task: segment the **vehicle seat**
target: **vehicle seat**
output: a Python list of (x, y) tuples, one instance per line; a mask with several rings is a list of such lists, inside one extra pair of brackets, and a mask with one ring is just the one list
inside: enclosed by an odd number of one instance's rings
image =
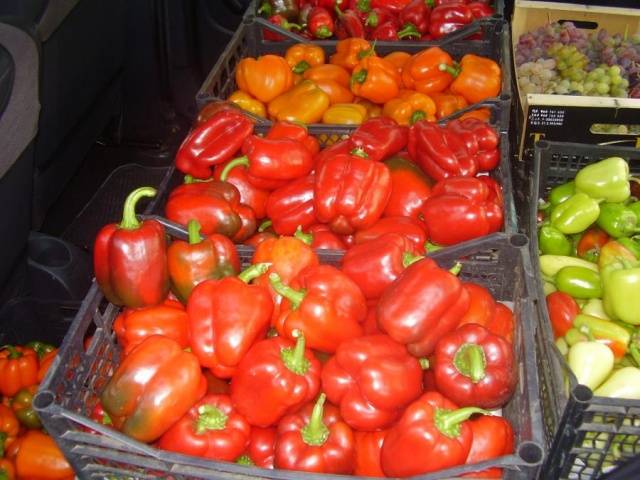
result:
[(31, 205), (33, 190), (33, 168), (34, 154), (33, 141), (36, 134), (40, 107), (38, 99), (38, 68), (39, 62), (37, 42), (23, 30), (0, 19), (0, 153), (0, 203), (2, 210), (0, 217), (0, 289), (2, 289), (26, 248), (31, 222)]

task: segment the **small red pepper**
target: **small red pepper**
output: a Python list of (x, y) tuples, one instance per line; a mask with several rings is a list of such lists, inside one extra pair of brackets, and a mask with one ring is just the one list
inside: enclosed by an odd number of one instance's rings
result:
[(406, 477), (436, 471), (465, 463), (472, 445), (472, 431), (468, 420), (471, 415), (478, 413), (487, 414), (485, 410), (473, 407), (460, 408), (438, 392), (428, 392), (409, 405), (396, 425), (391, 428), (385, 438), (381, 453), (381, 463), (383, 472), (390, 477)]
[(581, 235), (576, 248), (578, 256), (589, 261), (596, 262), (598, 261), (600, 251), (602, 248), (610, 239), (606, 232), (597, 227), (591, 227)]
[(331, 402), (339, 406), (342, 417), (347, 424), (354, 429), (364, 431), (372, 431), (390, 427), (400, 416), (406, 406), (422, 394), (422, 369), (419, 360), (409, 354), (404, 346), (396, 342), (386, 335), (371, 335), (341, 342), (335, 354), (322, 368), (322, 388)]
[[(509, 421), (502, 417), (491, 415), (482, 415), (469, 420), (473, 438), (470, 451), (466, 461), (467, 464), (480, 463), (478, 462), (494, 459), (501, 456), (512, 454), (514, 451), (514, 433), (511, 425)], [(461, 477), (482, 478), (502, 478), (502, 469), (498, 468), (490, 468), (479, 472), (475, 472), (464, 475)]]
[(203, 123), (194, 128), (184, 140), (176, 155), (176, 168), (185, 174), (196, 178), (205, 179), (211, 177), (213, 166), (231, 159), (241, 147), (244, 141), (253, 132), (253, 124), (251, 120), (239, 111), (227, 109), (216, 113)]
[(503, 338), (492, 334), (483, 326), (475, 324), (467, 324), (441, 337), (436, 345), (434, 366), (435, 380), (439, 391), (446, 392), (450, 399), (462, 406), (476, 405), (485, 408), (497, 408), (505, 404), (513, 393), (517, 380), (517, 375), (512, 345)]
[(275, 467), (284, 469), (329, 474), (350, 474), (354, 468), (355, 450), (353, 432), (346, 423), (342, 421), (334, 406), (324, 404), (326, 397), (323, 392), (315, 404), (307, 405), (299, 412), (283, 418), (278, 427), (278, 438), (275, 451)]
[(304, 335), (299, 335), (295, 343), (282, 337), (273, 337), (256, 343), (243, 357), (231, 382), (231, 397), (236, 408), (253, 426), (266, 427), (274, 425), (284, 416), (297, 411), (317, 395), (320, 387), (320, 364), (312, 352), (305, 348)]
[(365, 38), (366, 30), (360, 17), (355, 10), (348, 9), (344, 12), (337, 8), (336, 7), (337, 21), (335, 33), (338, 39), (355, 38)]
[(580, 312), (580, 308), (575, 300), (569, 294), (559, 291), (555, 291), (546, 296), (546, 302), (553, 331), (555, 338), (563, 337), (573, 326), (573, 321)]
[(408, 239), (412, 244), (413, 248), (413, 252), (419, 255), (424, 254), (425, 250), (425, 245), (428, 239), (423, 224), (416, 219), (402, 216), (384, 217), (378, 220), (375, 224), (368, 228), (357, 231), (355, 235), (355, 245), (366, 243), (387, 233), (396, 233)]
[(228, 277), (217, 280), (208, 280), (201, 283), (193, 290), (188, 302), (187, 309), (192, 350), (202, 365), (211, 369), (216, 376), (223, 378), (231, 377), (245, 354), (255, 342), (264, 337), (269, 326), (274, 304), (267, 289), (258, 285), (248, 285), (249, 281), (266, 272), (269, 266), (265, 264), (255, 264), (244, 271), (237, 277)]
[(294, 180), (282, 187), (271, 192), (267, 201), (266, 210), (267, 216), (271, 219), (273, 228), (276, 233), (280, 235), (293, 235), (298, 227), (305, 229), (316, 222), (314, 207), (314, 192), (315, 178), (313, 173), (304, 177)]
[(449, 4), (437, 6), (431, 11), (429, 32), (434, 39), (438, 39), (448, 34), (456, 31), (473, 22), (474, 18), (471, 9), (463, 3)]
[(368, 159), (372, 161), (381, 161), (401, 151), (407, 146), (409, 129), (405, 126), (400, 126), (394, 121), (386, 117), (379, 117), (368, 120), (359, 126), (352, 134), (349, 140), (352, 149), (357, 148), (362, 149), (366, 154)]
[[(269, 16), (268, 21), (272, 24), (278, 26), (284, 29), (289, 31), (296, 30), (301, 30), (301, 26), (295, 23), (290, 22), (283, 15), (279, 14)], [(272, 31), (267, 28), (263, 28), (263, 36), (265, 40), (270, 41), (281, 42), (289, 40), (283, 35)]]
[(307, 21), (307, 27), (312, 36), (318, 39), (330, 39), (334, 34), (335, 26), (333, 18), (330, 12), (325, 7), (314, 7), (309, 13)]
[(151, 187), (141, 187), (130, 193), (125, 202), (122, 221), (118, 224), (110, 224), (103, 227), (97, 235), (94, 246), (94, 268), (96, 280), (107, 300), (114, 304), (134, 308), (159, 304), (165, 299), (169, 290), (169, 278), (166, 254), (166, 236), (163, 226), (155, 220), (146, 220), (140, 223), (136, 217), (135, 208), (138, 201), (143, 197), (154, 197), (157, 191)]
[(229, 396), (225, 395), (207, 395), (198, 402), (159, 439), (158, 446), (161, 449), (189, 455), (224, 461), (233, 461), (243, 452), (249, 443), (251, 427), (245, 418), (235, 411)]
[(355, 461), (354, 475), (358, 476), (377, 477), (385, 477), (384, 472), (382, 470), (380, 457), (382, 446), (389, 430), (382, 430), (375, 432), (370, 432), (354, 431), (355, 445), (356, 452)]
[(431, 11), (426, 0), (413, 0), (403, 8), (398, 17), (401, 24), (405, 25), (408, 24), (412, 24), (420, 35), (427, 33), (429, 30), (429, 23)]

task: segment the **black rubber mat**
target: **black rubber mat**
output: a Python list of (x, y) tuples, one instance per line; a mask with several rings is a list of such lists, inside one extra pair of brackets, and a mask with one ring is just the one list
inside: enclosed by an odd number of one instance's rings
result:
[[(62, 238), (80, 247), (91, 251), (96, 234), (107, 223), (119, 222), (121, 220), (123, 204), (126, 197), (132, 190), (142, 186), (153, 186), (161, 192), (165, 190), (174, 168), (170, 166), (157, 167), (143, 166), (136, 164), (126, 164), (115, 169), (107, 178), (89, 201), (62, 234)], [(143, 199), (138, 204), (137, 212), (142, 213), (148, 213), (155, 207), (156, 199)]]

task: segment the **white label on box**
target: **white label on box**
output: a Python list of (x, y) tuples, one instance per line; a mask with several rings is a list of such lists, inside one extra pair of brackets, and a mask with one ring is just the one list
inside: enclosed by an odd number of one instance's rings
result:
[(561, 126), (564, 124), (565, 110), (560, 110), (544, 108), (530, 108), (529, 113), (529, 126)]

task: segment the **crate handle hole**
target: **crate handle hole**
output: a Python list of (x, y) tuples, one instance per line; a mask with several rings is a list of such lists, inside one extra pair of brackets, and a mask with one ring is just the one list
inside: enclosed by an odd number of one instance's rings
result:
[(38, 411), (47, 409), (53, 404), (54, 400), (54, 396), (52, 392), (48, 391), (42, 391), (37, 393), (33, 400), (33, 404), (34, 408)]
[(574, 24), (576, 28), (588, 30), (595, 30), (599, 27), (597, 22), (581, 20), (573, 20), (567, 19), (565, 20), (559, 20), (558, 24), (562, 24), (561, 25), (565, 23), (570, 22)]
[(588, 402), (592, 400), (593, 394), (592, 390), (588, 388), (588, 387), (584, 385), (579, 384), (572, 390), (572, 395), (576, 401), (581, 402)]
[(527, 245), (528, 243), (528, 239), (526, 235), (520, 234), (515, 234), (510, 237), (510, 244), (516, 247), (523, 247)]
[(522, 460), (531, 465), (536, 465), (541, 463), (543, 458), (543, 450), (541, 446), (537, 443), (528, 441), (524, 441), (518, 448), (518, 455)]

